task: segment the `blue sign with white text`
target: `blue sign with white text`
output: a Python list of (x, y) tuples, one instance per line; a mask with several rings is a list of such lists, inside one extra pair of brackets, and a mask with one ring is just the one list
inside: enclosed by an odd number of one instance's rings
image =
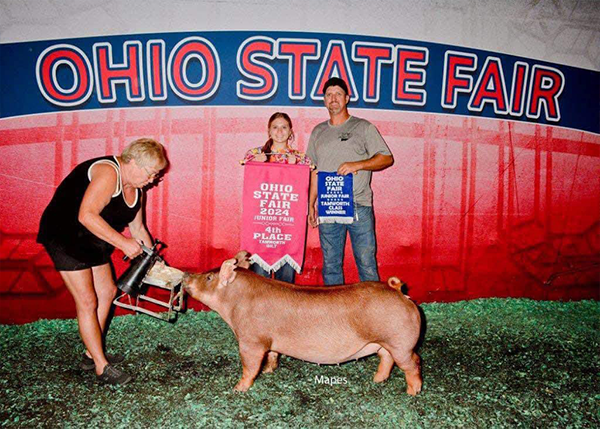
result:
[(318, 211), (318, 217), (319, 223), (339, 223), (348, 224), (354, 222), (353, 174), (344, 175), (340, 175), (335, 172), (324, 172), (320, 171), (317, 173)]

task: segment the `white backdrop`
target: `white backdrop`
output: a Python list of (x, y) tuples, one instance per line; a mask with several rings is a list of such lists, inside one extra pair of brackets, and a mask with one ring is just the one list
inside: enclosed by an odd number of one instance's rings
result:
[(593, 0), (340, 0), (212, 0), (0, 0), (0, 43), (119, 34), (152, 33), (184, 31), (249, 30), (273, 30), (356, 34), (410, 39), (476, 48), (600, 71), (600, 2)]

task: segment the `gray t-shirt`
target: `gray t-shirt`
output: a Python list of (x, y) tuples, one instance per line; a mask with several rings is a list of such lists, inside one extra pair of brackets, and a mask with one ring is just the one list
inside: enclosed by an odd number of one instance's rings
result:
[[(365, 160), (370, 158), (377, 154), (391, 155), (390, 150), (375, 126), (368, 121), (351, 115), (343, 124), (335, 126), (326, 121), (317, 125), (313, 130), (310, 137), (308, 149), (306, 153), (313, 161), (317, 167), (318, 171), (335, 172), (343, 162), (351, 162)], [(354, 203), (365, 206), (372, 206), (371, 171), (360, 170), (353, 178)]]

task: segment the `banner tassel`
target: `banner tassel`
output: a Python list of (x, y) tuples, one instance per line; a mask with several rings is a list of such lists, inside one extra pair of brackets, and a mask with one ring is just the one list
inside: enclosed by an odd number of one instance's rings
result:
[(266, 262), (257, 254), (253, 254), (249, 259), (251, 263), (255, 263), (259, 265), (262, 269), (268, 272), (276, 271), (280, 269), (283, 265), (287, 263), (299, 274), (301, 273), (301, 267), (292, 257), (287, 254), (271, 265)]

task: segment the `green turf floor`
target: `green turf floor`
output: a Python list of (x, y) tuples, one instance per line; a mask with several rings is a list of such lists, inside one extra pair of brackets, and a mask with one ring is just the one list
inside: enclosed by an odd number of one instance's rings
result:
[(542, 428), (600, 428), (600, 303), (595, 301), (564, 303), (509, 299), (486, 299), (447, 304), (421, 304), (427, 322), (425, 340), (419, 351), (423, 361), (424, 388), (418, 397), (405, 394), (406, 384), (402, 374), (396, 367), (387, 383), (376, 384), (371, 381), (379, 360), (374, 356), (338, 366), (320, 366), (285, 357), (276, 371), (259, 377), (249, 392), (242, 394), (232, 391), (241, 371), (235, 336), (215, 312), (188, 312), (171, 324), (143, 315), (117, 317), (113, 320), (108, 338), (109, 349), (126, 354), (128, 360), (121, 366), (135, 376), (134, 382), (120, 387), (98, 385), (92, 373), (81, 371), (77, 365), (82, 349), (75, 320), (46, 320), (19, 326), (0, 326), (0, 427), (160, 428), (249, 427), (339, 427), (482, 428), (507, 427)]

